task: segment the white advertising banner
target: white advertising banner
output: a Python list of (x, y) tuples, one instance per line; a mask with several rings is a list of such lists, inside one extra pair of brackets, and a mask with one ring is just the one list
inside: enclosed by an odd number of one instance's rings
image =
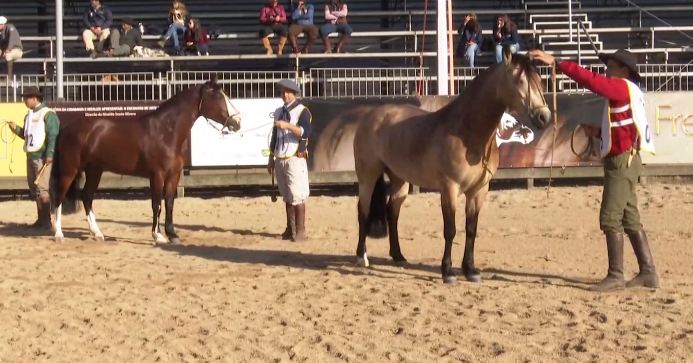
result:
[(644, 164), (675, 164), (680, 163), (689, 164), (693, 162), (693, 106), (690, 92), (651, 92), (645, 94), (645, 106), (649, 125), (654, 139), (655, 155), (645, 152), (640, 152)]
[(269, 154), (269, 141), (275, 109), (282, 106), (283, 102), (279, 97), (269, 99), (233, 99), (232, 102), (241, 114), (241, 129), (237, 132), (220, 132), (221, 125), (213, 121), (207, 121), (203, 116), (197, 119), (191, 130), (191, 166), (196, 167), (241, 166), (262, 166), (267, 165)]

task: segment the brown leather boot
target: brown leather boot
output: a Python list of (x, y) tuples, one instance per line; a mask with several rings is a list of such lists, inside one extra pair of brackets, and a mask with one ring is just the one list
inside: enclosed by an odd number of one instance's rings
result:
[(628, 231), (626, 232), (629, 238), (638, 262), (639, 268), (639, 273), (632, 279), (626, 283), (626, 287), (630, 288), (635, 287), (659, 288), (659, 278), (657, 274), (645, 232), (641, 230), (639, 231)]
[(301, 53), (298, 45), (297, 38), (296, 36), (291, 36), (290, 35), (289, 40), (292, 50), (292, 52), (295, 54), (299, 54)]
[(262, 40), (262, 44), (266, 51), (266, 54), (269, 55), (273, 54), (273, 51), (271, 47), (270, 41), (268, 37), (264, 37), (260, 40)]
[(36, 200), (37, 218), (35, 222), (34, 223), (27, 226), (29, 228), (36, 229), (41, 228), (43, 215), (43, 206), (40, 199), (38, 197)]
[(603, 292), (618, 290), (625, 288), (625, 282), (623, 274), (623, 244), (624, 242), (623, 233), (606, 233), (607, 248), (609, 264), (608, 273), (605, 279), (598, 283), (590, 287), (590, 291)]
[(293, 242), (301, 242), (306, 240), (305, 229), (305, 203), (294, 206), (296, 212), (296, 234), (292, 241)]
[(283, 50), (287, 40), (287, 37), (281, 37), (279, 40), (277, 48), (277, 54), (279, 55), (283, 54)]
[(349, 36), (347, 35), (342, 35), (339, 40), (335, 47), (334, 52), (336, 53), (340, 53), (342, 52), (342, 48), (343, 46), (349, 38)]
[(302, 54), (306, 54), (308, 53), (310, 48), (315, 42), (315, 38), (309, 36), (304, 46), (301, 51)]
[(281, 234), (282, 240), (292, 240), (296, 234), (296, 212), (294, 207), (289, 203), (285, 203), (287, 223), (285, 231)]
[(323, 39), (322, 37), (324, 48), (325, 48), (324, 53), (332, 53), (332, 50), (329, 38), (328, 36), (323, 36)]

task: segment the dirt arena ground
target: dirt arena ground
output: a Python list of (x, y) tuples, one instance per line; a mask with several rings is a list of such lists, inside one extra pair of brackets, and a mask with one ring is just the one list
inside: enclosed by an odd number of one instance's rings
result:
[[(629, 290), (604, 295), (583, 290), (606, 273), (606, 247), (597, 222), (601, 187), (554, 187), (548, 200), (544, 189), (492, 191), (481, 216), (476, 259), (487, 281), (482, 285), (443, 286), (439, 272), (443, 248), (440, 203), (437, 193), (411, 196), (405, 204), (400, 224), (403, 252), (410, 263), (402, 268), (389, 263), (387, 240), (369, 241), (370, 269), (355, 267), (356, 229), (355, 197), (313, 197), (308, 207), (309, 241), (298, 245), (276, 239), (284, 224), (282, 205), (263, 198), (182, 199), (176, 202), (176, 223), (185, 247), (154, 247), (150, 238), (150, 202), (97, 200), (94, 206), (106, 243), (91, 241), (83, 214), (65, 217), (66, 244), (55, 245), (48, 236), (27, 235), (21, 224), (34, 221), (33, 202), (0, 202), (0, 362), (563, 362), (693, 362), (693, 186), (681, 185), (649, 185), (639, 189), (641, 211), (662, 281), (661, 290)], [(464, 208), (458, 216), (458, 238), (453, 250), (454, 264), (458, 269), (463, 251)], [(626, 246), (626, 272), (629, 277), (638, 270), (630, 245)]]

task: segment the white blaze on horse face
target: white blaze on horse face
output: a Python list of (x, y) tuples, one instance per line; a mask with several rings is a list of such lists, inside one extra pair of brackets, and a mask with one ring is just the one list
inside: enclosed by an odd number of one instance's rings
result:
[(226, 101), (227, 113), (231, 118), (234, 122), (236, 122), (238, 126), (239, 130), (241, 126), (241, 120), (240, 113), (232, 103), (229, 97), (223, 92), (222, 93)]
[(102, 233), (98, 227), (95, 218), (93, 211), (92, 212), (91, 210), (87, 216), (87, 220), (89, 227), (90, 231), (95, 238), (100, 241), (104, 241), (105, 239), (104, 235)]
[(64, 242), (64, 237), (61, 226), (62, 204), (61, 204), (56, 208), (55, 233), (54, 238), (55, 242), (61, 243)]

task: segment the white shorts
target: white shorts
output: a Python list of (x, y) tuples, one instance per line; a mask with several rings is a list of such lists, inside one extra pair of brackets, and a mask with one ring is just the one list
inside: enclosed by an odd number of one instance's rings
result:
[(275, 174), (279, 191), (283, 198), (284, 202), (293, 205), (303, 204), (310, 194), (307, 164), (306, 158), (292, 157), (287, 159), (275, 159)]

